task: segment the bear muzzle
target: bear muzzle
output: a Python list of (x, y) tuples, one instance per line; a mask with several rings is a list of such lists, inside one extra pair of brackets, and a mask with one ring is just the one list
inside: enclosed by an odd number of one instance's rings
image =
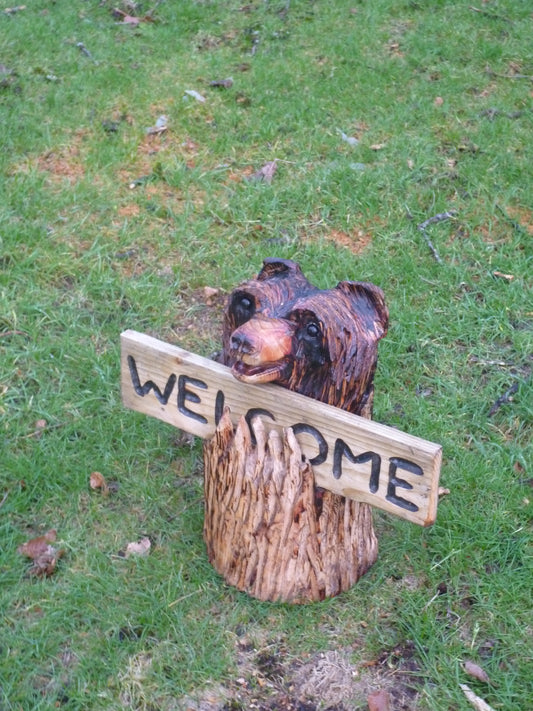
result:
[(294, 323), (281, 319), (268, 318), (258, 315), (235, 330), (232, 334), (230, 340), (230, 356), (233, 363), (232, 370), (234, 377), (242, 381), (256, 384), (275, 381), (287, 377), (292, 367), (292, 359), (293, 337), (296, 327)]

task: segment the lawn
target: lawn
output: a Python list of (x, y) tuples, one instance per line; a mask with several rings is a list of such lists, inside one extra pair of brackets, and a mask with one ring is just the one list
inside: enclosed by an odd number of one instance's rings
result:
[[(448, 1), (280, 0), (225, 1), (33, 0), (0, 13), (0, 710), (69, 709), (348, 711), (367, 708), (371, 691), (387, 691), (393, 709), (444, 711), (474, 709), (461, 684), (496, 710), (526, 711), (533, 699), (532, 426), (533, 82), (532, 7), (523, 0)], [(226, 585), (209, 565), (203, 541), (202, 442), (121, 405), (119, 333), (130, 327), (208, 357), (219, 347), (224, 297), (235, 285), (257, 273), (268, 255), (296, 260), (312, 282), (325, 289), (347, 279), (375, 282), (384, 290), (392, 319), (376, 372), (375, 420), (443, 445), (442, 496), (435, 525), (426, 529), (376, 510), (379, 559), (349, 592), (317, 604), (296, 606), (260, 602)], [(36, 575), (19, 546), (54, 529), (60, 558), (48, 575)], [(128, 543), (149, 539), (149, 555), (126, 555)], [(252, 177), (271, 160), (277, 166), (271, 182)], [(93, 471), (102, 473), (109, 491), (89, 485)]]

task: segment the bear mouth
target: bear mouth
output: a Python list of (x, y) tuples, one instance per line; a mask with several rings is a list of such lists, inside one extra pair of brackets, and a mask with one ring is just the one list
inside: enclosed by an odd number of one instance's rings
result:
[(232, 367), (232, 374), (239, 381), (252, 384), (259, 384), (282, 380), (287, 377), (288, 372), (290, 369), (290, 363), (287, 361), (269, 363), (265, 363), (258, 365), (248, 365), (239, 359)]

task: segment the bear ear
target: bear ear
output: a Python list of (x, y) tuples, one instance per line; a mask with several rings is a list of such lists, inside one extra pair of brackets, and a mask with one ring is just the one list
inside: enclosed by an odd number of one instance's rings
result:
[(288, 278), (303, 277), (300, 266), (295, 261), (278, 258), (265, 258), (263, 262), (263, 267), (257, 276), (257, 280), (264, 281), (275, 277)]
[(375, 332), (378, 339), (386, 335), (389, 321), (389, 313), (386, 305), (383, 291), (373, 283), (344, 281), (339, 283), (336, 288), (340, 290), (349, 297), (354, 310), (367, 327)]

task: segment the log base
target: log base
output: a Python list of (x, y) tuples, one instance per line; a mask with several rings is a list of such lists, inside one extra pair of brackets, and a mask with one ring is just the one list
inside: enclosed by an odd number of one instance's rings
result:
[(303, 460), (299, 445), (291, 429), (284, 430), (283, 436), (272, 430), (267, 434), (260, 420), (255, 418), (253, 425), (254, 444), (247, 424), (243, 417), (235, 430), (227, 410), (221, 419), (214, 437), (204, 443), (205, 489), (204, 537), (210, 562), (229, 584), (261, 600), (277, 602), (303, 603), (322, 600), (347, 590), (370, 568), (377, 558), (378, 543), (374, 531), (370, 506), (326, 491), (316, 492), (312, 469), (308, 462)]

